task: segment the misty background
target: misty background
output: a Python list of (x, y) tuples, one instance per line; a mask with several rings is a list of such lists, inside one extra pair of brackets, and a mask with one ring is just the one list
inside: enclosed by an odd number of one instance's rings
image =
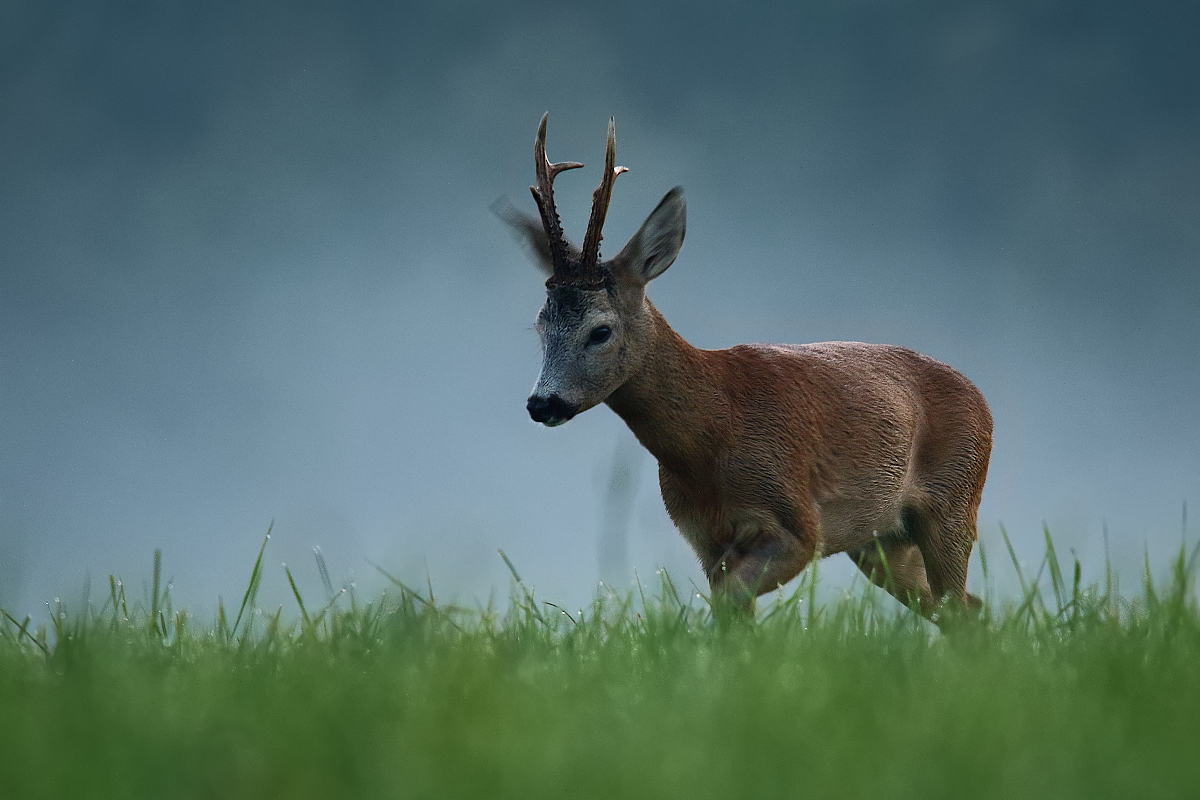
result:
[[(241, 597), (262, 537), (274, 519), (262, 601), (291, 604), (279, 562), (288, 562), (304, 591), (320, 593), (312, 547), (321, 546), (335, 578), (372, 600), (385, 584), (370, 563), (467, 605), (508, 591), (501, 547), (540, 596), (571, 606), (590, 600), (603, 568), (617, 584), (667, 565), (681, 587), (703, 576), (661, 506), (653, 460), (604, 406), (552, 431), (532, 424), (523, 406), (541, 362), (533, 321), (544, 295), (541, 277), (488, 207), (503, 195), (531, 212), (532, 144), (539, 117), (549, 110), (549, 158), (588, 162), (556, 183), (567, 233), (580, 238), (599, 176), (608, 116), (616, 116), (620, 165), (603, 251), (614, 254), (670, 187), (684, 186), (690, 210), (683, 254), (649, 293), (676, 329), (698, 347), (843, 339), (903, 343), (956, 366), (982, 389), (995, 415), (995, 451), (979, 520), (1000, 584), (1005, 582), (1001, 521), (1025, 560), (1040, 561), (1043, 523), (1084, 561), (1085, 581), (1102, 576), (1105, 530), (1124, 581), (1137, 581), (1145, 550), (1157, 570), (1179, 546), (1183, 501), (1200, 497), (1200, 9), (1186, 2), (489, 3), (108, 2), (8, 0), (0, 24), (0, 607), (37, 618), (56, 597), (77, 604), (87, 580), (98, 603), (114, 573), (137, 595), (159, 547), (176, 602), (204, 615)], [(822, 564), (836, 586), (854, 572), (841, 556)]]

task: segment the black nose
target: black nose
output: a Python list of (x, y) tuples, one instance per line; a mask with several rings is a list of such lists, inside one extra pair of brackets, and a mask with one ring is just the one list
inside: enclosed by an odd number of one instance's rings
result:
[(577, 411), (576, 407), (566, 402), (555, 393), (546, 398), (534, 395), (527, 400), (527, 409), (531, 417), (535, 422), (548, 423), (564, 422), (576, 415)]

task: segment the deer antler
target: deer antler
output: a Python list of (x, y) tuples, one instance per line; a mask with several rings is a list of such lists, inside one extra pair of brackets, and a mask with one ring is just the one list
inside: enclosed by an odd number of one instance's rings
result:
[(608, 130), (605, 166), (601, 183), (593, 195), (593, 204), (581, 252), (580, 271), (586, 277), (598, 277), (599, 248), (602, 237), (602, 231), (616, 177), (627, 170), (624, 166), (615, 166), (615, 119), (610, 117)]
[(535, 169), (537, 185), (530, 188), (540, 213), (548, 239), (552, 263), (556, 275), (568, 267), (570, 260), (568, 245), (565, 240), (553, 195), (553, 182), (558, 173), (566, 170), (584, 167), (583, 163), (575, 162), (550, 163), (546, 155), (545, 143), (548, 112), (541, 118), (535, 143)]

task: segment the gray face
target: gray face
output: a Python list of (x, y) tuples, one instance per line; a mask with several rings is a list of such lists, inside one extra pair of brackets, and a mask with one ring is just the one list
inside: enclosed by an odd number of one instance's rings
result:
[(548, 426), (560, 425), (579, 413), (605, 400), (625, 380), (626, 332), (609, 291), (580, 289), (568, 286), (556, 286), (548, 289), (548, 298), (537, 319), (536, 328), (543, 345), (543, 365), (527, 407), (533, 419)]

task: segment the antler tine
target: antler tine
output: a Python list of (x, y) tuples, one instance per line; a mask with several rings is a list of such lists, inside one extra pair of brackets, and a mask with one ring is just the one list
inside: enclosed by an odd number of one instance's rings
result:
[(615, 118), (610, 118), (608, 131), (605, 168), (601, 183), (593, 195), (593, 204), (587, 230), (582, 247), (581, 270), (584, 274), (594, 275), (597, 271), (599, 259), (599, 247), (602, 237), (602, 231), (616, 177), (627, 170), (626, 166), (615, 166)]
[(530, 188), (540, 213), (549, 242), (552, 262), (555, 272), (559, 272), (569, 261), (568, 250), (553, 196), (553, 180), (562, 171), (583, 167), (584, 163), (568, 162), (550, 163), (546, 155), (545, 143), (548, 112), (541, 118), (535, 143), (535, 172), (537, 185)]

